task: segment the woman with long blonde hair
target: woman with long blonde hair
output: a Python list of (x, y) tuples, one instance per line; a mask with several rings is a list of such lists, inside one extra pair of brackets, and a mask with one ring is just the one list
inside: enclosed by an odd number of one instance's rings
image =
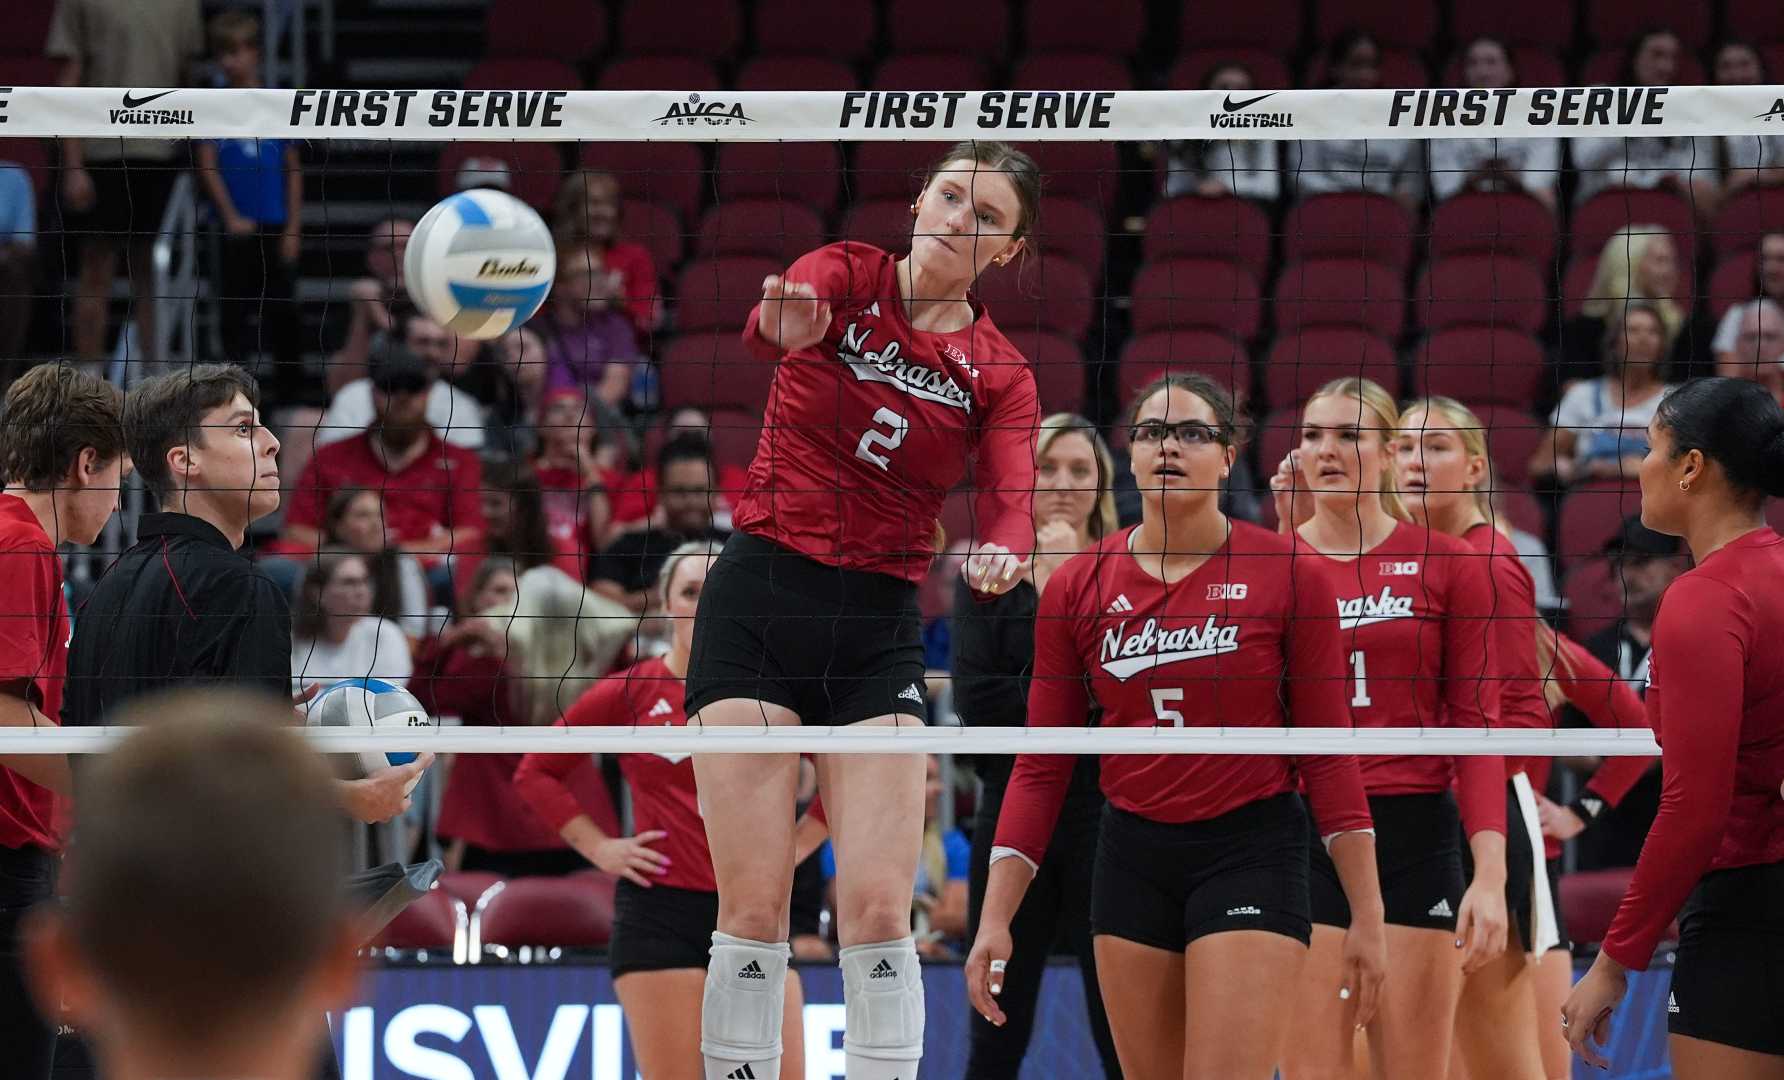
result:
[(1600, 249), (1592, 282), (1578, 314), (1562, 323), (1557, 375), (1561, 388), (1603, 373), (1602, 345), (1608, 332), (1632, 302), (1652, 305), (1661, 322), (1668, 351), (1666, 358), (1675, 378), (1684, 378), (1703, 373), (1702, 367), (1711, 361), (1708, 331), (1695, 320), (1690, 305), (1692, 267), (1684, 260), (1669, 230), (1659, 224), (1631, 224), (1615, 231)]

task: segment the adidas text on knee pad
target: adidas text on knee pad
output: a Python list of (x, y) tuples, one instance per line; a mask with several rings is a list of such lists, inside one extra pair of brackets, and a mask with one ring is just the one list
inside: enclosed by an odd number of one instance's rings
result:
[[(717, 932), (713, 934), (702, 1009), (701, 1052), (706, 1058), (741, 1063), (774, 1061), (773, 1073), (778, 1075), (778, 1060), (782, 1052), (781, 1033), (785, 983), (790, 955), (789, 944), (756, 942)], [(751, 1070), (761, 1080), (776, 1080), (759, 1066)]]
[(872, 1059), (915, 1062), (922, 1058), (925, 1017), (924, 993), (917, 953), (912, 938), (906, 937), (895, 941), (846, 947), (839, 954), (844, 983), (846, 1026), (844, 1044), (846, 1053)]

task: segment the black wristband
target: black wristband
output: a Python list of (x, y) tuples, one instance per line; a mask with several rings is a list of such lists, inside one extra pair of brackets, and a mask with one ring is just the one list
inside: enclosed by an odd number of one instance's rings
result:
[(1586, 791), (1567, 806), (1574, 813), (1588, 829), (1610, 808), (1606, 800), (1590, 791)]

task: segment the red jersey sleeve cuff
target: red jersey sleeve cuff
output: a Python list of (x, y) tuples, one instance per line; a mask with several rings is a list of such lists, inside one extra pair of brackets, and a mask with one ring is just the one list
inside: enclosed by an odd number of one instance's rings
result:
[(783, 350), (763, 338), (759, 331), (759, 324), (761, 308), (759, 304), (751, 310), (742, 333), (742, 340), (747, 349), (758, 358), (770, 362), (777, 362), (783, 354)]

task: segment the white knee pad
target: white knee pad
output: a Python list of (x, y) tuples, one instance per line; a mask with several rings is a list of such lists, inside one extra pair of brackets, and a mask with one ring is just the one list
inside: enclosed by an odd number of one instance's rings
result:
[(846, 947), (839, 954), (844, 986), (846, 1024), (844, 1047), (847, 1055), (885, 1061), (915, 1062), (922, 1058), (925, 1021), (924, 992), (916, 949), (910, 936), (895, 941)]
[[(778, 1060), (783, 1050), (781, 1036), (785, 983), (791, 951), (787, 943), (764, 944), (714, 931), (703, 1000), (701, 1051), (706, 1058), (746, 1063)], [(761, 1067), (751, 1070), (761, 1078)]]

